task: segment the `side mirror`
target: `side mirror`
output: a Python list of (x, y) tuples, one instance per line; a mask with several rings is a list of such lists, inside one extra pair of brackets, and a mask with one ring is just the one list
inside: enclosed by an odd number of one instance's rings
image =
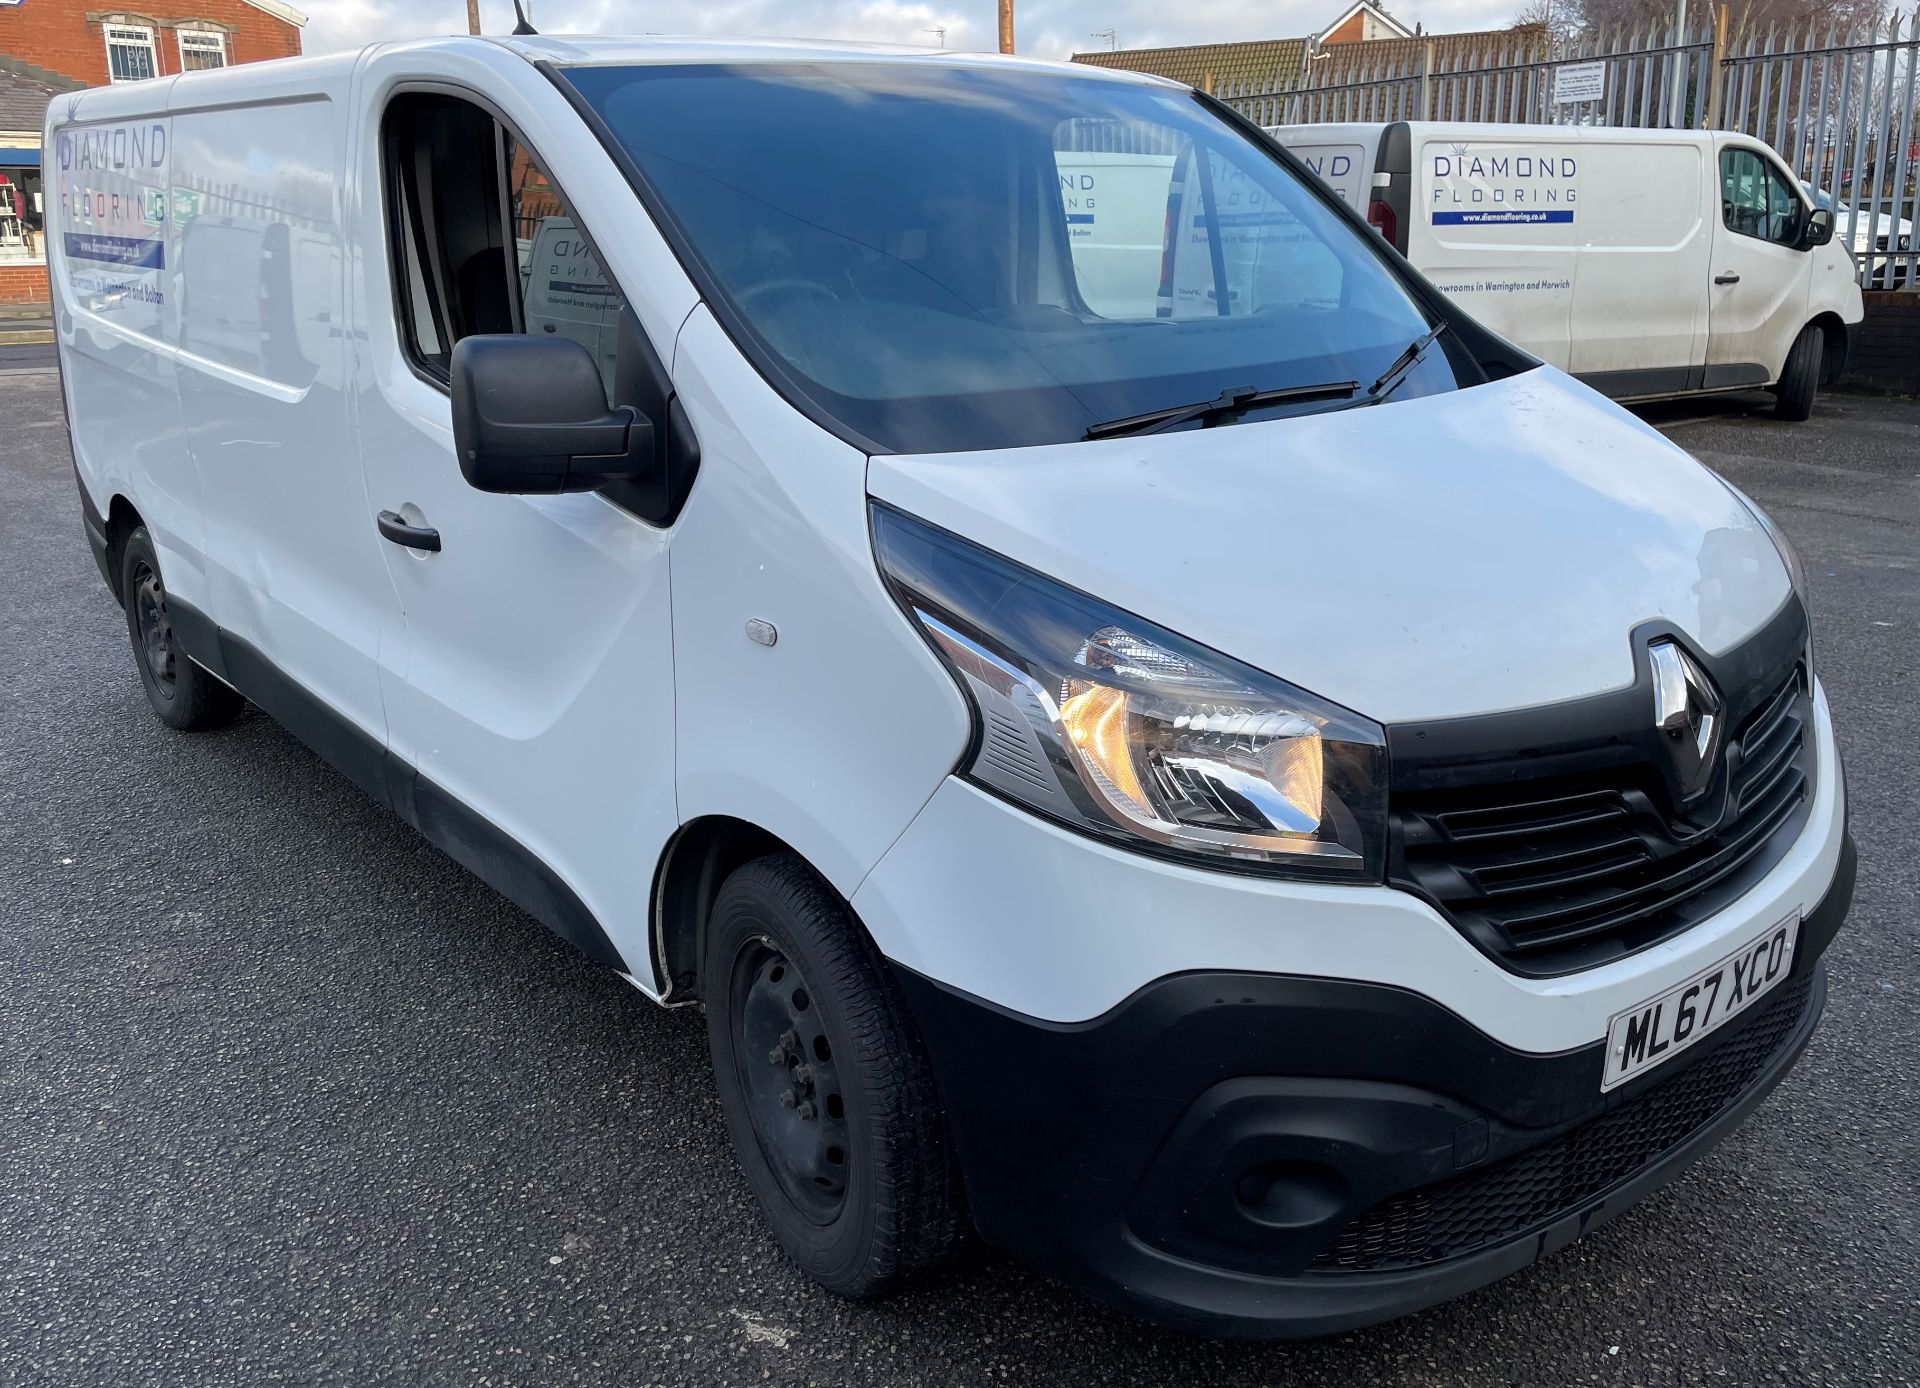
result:
[(1834, 212), (1829, 208), (1816, 207), (1810, 212), (1802, 229), (1800, 244), (1803, 249), (1810, 249), (1828, 244), (1833, 238), (1835, 227)]
[(630, 407), (608, 408), (604, 381), (591, 353), (582, 344), (564, 337), (533, 337), (517, 334), (482, 334), (462, 338), (451, 353), (450, 374), (453, 434), (461, 469), (469, 485), (483, 491), (514, 494), (545, 494), (593, 490), (614, 481), (640, 479), (654, 470), (655, 450), (652, 422)]

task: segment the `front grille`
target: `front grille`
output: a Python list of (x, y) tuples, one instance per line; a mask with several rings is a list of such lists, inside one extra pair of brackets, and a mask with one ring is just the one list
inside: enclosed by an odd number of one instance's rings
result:
[(1387, 1199), (1356, 1218), (1312, 1261), (1311, 1270), (1333, 1273), (1374, 1271), (1430, 1264), (1522, 1235), (1559, 1217), (1626, 1180), (1683, 1143), (1739, 1099), (1786, 1042), (1807, 1009), (1812, 983), (1804, 978), (1781, 989), (1780, 995), (1717, 1049), (1609, 1111), (1542, 1144), (1470, 1174)]
[(1630, 747), (1621, 747), (1611, 764), (1548, 777), (1481, 774), (1478, 783), (1395, 794), (1396, 880), (1430, 899), (1479, 944), (1519, 971), (1544, 975), (1588, 967), (1667, 938), (1719, 909), (1770, 869), (1804, 821), (1811, 775), (1811, 703), (1803, 670), (1797, 665), (1764, 692), (1724, 747), (1724, 779), (1695, 807), (1677, 807), (1659, 766)]

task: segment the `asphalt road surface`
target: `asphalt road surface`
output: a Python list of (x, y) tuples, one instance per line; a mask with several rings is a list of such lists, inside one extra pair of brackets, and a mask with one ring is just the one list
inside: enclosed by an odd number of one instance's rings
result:
[[(24, 369), (53, 368), (55, 364), (55, 349), (51, 343), (34, 343), (28, 344), (0, 343), (0, 373)], [(6, 384), (0, 384), (0, 393), (10, 394)]]
[(1832, 396), (1798, 428), (1747, 411), (1765, 399), (1664, 407), (1649, 417), (1768, 506), (1800, 546), (1812, 578), (1820, 667), (1841, 729), (1861, 854), (1858, 904), (1832, 954), (1828, 1018), (1798, 1070), (1732, 1138), (1656, 1199), (1533, 1269), (1451, 1306), (1332, 1341), (1286, 1346), (1220, 1344), (1169, 1333), (1099, 1308), (1002, 1258), (982, 1254), (929, 1287), (880, 1306), (847, 1306), (805, 1283), (765, 1236), (727, 1149), (697, 1014), (658, 1012), (443, 858), (257, 713), (209, 737), (172, 734), (145, 709), (121, 620), (86, 551), (53, 375), (0, 367), (0, 904), (0, 1385), (457, 1384), (1179, 1385), (1226, 1384), (1885, 1384), (1920, 1380), (1920, 992), (1917, 671), (1920, 667), (1920, 405)]

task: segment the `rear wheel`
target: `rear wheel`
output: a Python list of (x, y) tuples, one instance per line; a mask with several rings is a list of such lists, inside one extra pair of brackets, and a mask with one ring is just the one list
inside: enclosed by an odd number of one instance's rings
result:
[(1776, 416), (1794, 422), (1807, 420), (1811, 415), (1821, 373), (1825, 334), (1817, 327), (1810, 325), (1802, 329), (1791, 347), (1777, 387)]
[(708, 930), (701, 975), (716, 1082), (733, 1146), (778, 1243), (809, 1275), (836, 1294), (863, 1299), (886, 1295), (942, 1262), (958, 1247), (965, 1224), (957, 1174), (925, 1052), (883, 962), (845, 903), (795, 854), (779, 854), (748, 863), (731, 874), (718, 895)]
[(193, 662), (177, 645), (157, 554), (147, 529), (138, 527), (128, 536), (122, 551), (121, 586), (130, 638), (144, 689), (156, 714), (167, 724), (182, 731), (200, 731), (224, 725), (236, 716), (245, 703), (238, 693)]

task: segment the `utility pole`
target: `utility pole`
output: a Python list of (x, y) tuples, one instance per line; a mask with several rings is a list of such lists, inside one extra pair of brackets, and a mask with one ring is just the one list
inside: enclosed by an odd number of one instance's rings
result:
[(999, 0), (999, 51), (1004, 54), (1012, 54), (1014, 50), (1013, 0)]
[(472, 35), (478, 35), (482, 32), (480, 18), (478, 0), (467, 0), (468, 33)]
[(1673, 42), (1676, 46), (1671, 61), (1674, 92), (1672, 129), (1686, 128), (1684, 66), (1684, 50), (1679, 46), (1685, 44), (1686, 0), (1675, 0), (1675, 12)]

